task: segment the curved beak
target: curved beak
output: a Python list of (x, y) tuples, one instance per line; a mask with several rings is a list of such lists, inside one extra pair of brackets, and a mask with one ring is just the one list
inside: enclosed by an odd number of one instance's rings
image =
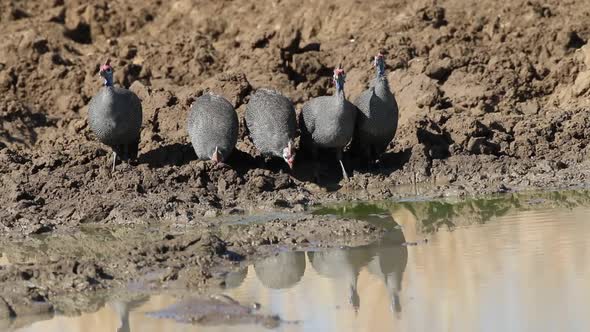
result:
[(294, 165), (295, 156), (293, 153), (290, 157), (285, 159), (286, 162), (291, 170), (293, 169)]

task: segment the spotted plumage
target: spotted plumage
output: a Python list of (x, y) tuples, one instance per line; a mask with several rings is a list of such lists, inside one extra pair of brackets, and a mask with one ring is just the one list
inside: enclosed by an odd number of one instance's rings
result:
[(212, 160), (216, 162), (223, 162), (229, 157), (234, 149), (237, 142), (239, 126), (237, 115), (234, 108), (231, 103), (221, 96), (211, 93), (207, 93), (196, 99), (191, 107), (187, 122), (187, 129), (194, 149), (198, 158), (204, 160)]
[(104, 78), (104, 85), (96, 95), (91, 100), (88, 107), (88, 122), (91, 129), (100, 141), (113, 149), (113, 171), (118, 157), (124, 160), (137, 159), (142, 121), (142, 108), (140, 99), (132, 92), (126, 89), (113, 86), (113, 71), (109, 60), (105, 64), (100, 67), (99, 75)]
[(289, 167), (293, 167), (295, 154), (293, 148), (297, 124), (295, 110), (291, 101), (277, 91), (268, 89), (258, 89), (251, 97), (246, 109), (245, 119), (250, 135), (255, 146), (263, 155), (272, 156), (283, 158)]
[(333, 80), (336, 86), (336, 90), (334, 95), (317, 97), (304, 104), (301, 115), (301, 122), (302, 138), (306, 145), (310, 145), (316, 165), (314, 170), (316, 179), (319, 178), (317, 159), (317, 148), (328, 148), (335, 149), (337, 153), (337, 157), (342, 168), (343, 178), (348, 178), (342, 159), (342, 152), (351, 139), (354, 131), (356, 115), (356, 107), (346, 99), (344, 91), (345, 73), (341, 68), (337, 68), (334, 72)]
[(398, 106), (394, 96), (390, 89), (385, 72), (385, 66), (384, 59), (382, 54), (378, 54), (373, 61), (377, 72), (376, 76), (372, 81), (369, 88), (362, 93), (354, 102), (359, 111), (357, 115), (355, 132), (352, 146), (357, 155), (364, 154), (369, 162), (376, 160), (386, 149), (395, 136), (398, 123)]

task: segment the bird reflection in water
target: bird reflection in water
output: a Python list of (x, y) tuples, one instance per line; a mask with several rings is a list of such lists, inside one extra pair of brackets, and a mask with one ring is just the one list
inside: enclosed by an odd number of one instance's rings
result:
[(325, 251), (309, 252), (307, 253), (309, 261), (317, 273), (328, 278), (344, 280), (348, 286), (348, 301), (357, 314), (360, 307), (360, 297), (357, 286), (358, 278), (361, 268), (367, 265), (371, 258), (371, 252), (364, 247), (343, 249), (334, 249)]
[(402, 310), (400, 298), (400, 294), (402, 289), (402, 284), (403, 274), (406, 268), (408, 259), (408, 248), (401, 245), (399, 238), (400, 236), (396, 234), (388, 234), (375, 248), (375, 256), (368, 266), (369, 272), (381, 278), (384, 282), (390, 299), (392, 311), (399, 314)]
[(304, 252), (288, 252), (281, 252), (255, 263), (254, 268), (257, 277), (265, 287), (272, 289), (283, 289), (292, 287), (301, 280), (305, 272), (306, 264)]
[(149, 300), (149, 296), (141, 296), (137, 298), (130, 301), (126, 301), (116, 300), (111, 301), (107, 304), (111, 307), (118, 317), (120, 322), (119, 326), (115, 332), (130, 332), (129, 314), (133, 311), (141, 306)]

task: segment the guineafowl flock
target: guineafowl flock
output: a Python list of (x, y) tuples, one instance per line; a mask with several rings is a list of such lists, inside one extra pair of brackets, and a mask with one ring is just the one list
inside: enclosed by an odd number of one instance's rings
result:
[[(395, 135), (398, 122), (398, 108), (394, 95), (391, 91), (385, 73), (384, 55), (380, 53), (373, 58), (376, 76), (365, 91), (353, 103), (347, 100), (344, 91), (346, 76), (341, 64), (334, 70), (333, 81), (336, 89), (332, 96), (319, 96), (304, 103), (298, 121), (293, 103), (278, 91), (264, 88), (259, 89), (251, 96), (245, 112), (245, 123), (252, 142), (263, 156), (282, 158), (291, 170), (295, 166), (295, 142), (298, 126), (301, 134), (300, 149), (310, 152), (314, 163), (313, 174), (316, 181), (320, 180), (319, 163), (320, 150), (334, 150), (344, 179), (349, 179), (342, 153), (350, 144), (350, 151), (370, 166), (383, 154)], [(112, 170), (115, 170), (117, 158), (127, 161), (137, 158), (142, 118), (141, 100), (132, 91), (113, 86), (113, 70), (108, 59), (100, 68), (99, 74), (104, 80), (104, 85), (89, 103), (88, 121), (91, 129), (102, 143), (112, 148), (113, 152)], [(187, 118), (187, 132), (196, 154), (199, 159), (222, 163), (228, 159), (238, 142), (239, 122), (237, 114), (231, 103), (221, 96), (208, 92), (196, 99), (191, 106)]]

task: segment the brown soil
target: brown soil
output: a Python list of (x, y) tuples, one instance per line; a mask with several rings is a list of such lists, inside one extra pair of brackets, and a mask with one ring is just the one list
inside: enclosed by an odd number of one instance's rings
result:
[[(0, 195), (0, 232), (18, 234), (44, 233), (61, 226), (70, 227), (85, 223), (139, 223), (164, 220), (193, 222), (199, 217), (261, 209), (303, 209), (310, 204), (340, 199), (379, 199), (399, 196), (396, 185), (418, 182), (435, 182), (430, 195), (507, 191), (533, 187), (560, 187), (586, 184), (589, 175), (588, 158), (590, 135), (590, 47), (584, 46), (590, 35), (590, 26), (585, 25), (590, 9), (583, 1), (518, 1), (507, 4), (496, 0), (474, 1), (379, 1), (368, 6), (351, 1), (278, 1), (262, 4), (258, 2), (158, 1), (94, 1), (1, 1), (0, 25), (0, 180), (4, 189)], [(379, 48), (387, 54), (390, 83), (401, 108), (400, 129), (378, 172), (358, 172), (348, 184), (327, 175), (320, 188), (309, 182), (309, 163), (300, 158), (294, 174), (281, 173), (278, 165), (262, 167), (248, 138), (242, 137), (228, 167), (211, 168), (209, 163), (196, 161), (185, 130), (185, 120), (189, 104), (207, 88), (219, 92), (233, 102), (241, 115), (252, 90), (264, 86), (280, 89), (299, 106), (309, 98), (331, 92), (330, 70), (341, 61), (348, 73), (346, 91), (352, 99), (361, 93), (372, 75), (370, 59)], [(99, 64), (108, 57), (113, 58), (118, 83), (135, 91), (143, 99), (144, 120), (138, 165), (120, 165), (112, 177), (107, 166), (109, 149), (94, 140), (86, 122), (86, 104), (102, 84), (96, 74)], [(337, 167), (327, 155), (324, 173)]]
[[(76, 0), (34, 1), (0, 0), (0, 187), (0, 233), (13, 237), (71, 231), (89, 224), (142, 224), (166, 221), (179, 225), (193, 225), (201, 231), (216, 223), (211, 216), (243, 214), (259, 210), (301, 211), (314, 204), (340, 200), (387, 199), (410, 195), (436, 196), (499, 192), (536, 188), (585, 186), (590, 179), (590, 46), (585, 45), (590, 36), (590, 8), (585, 1), (405, 0), (362, 3), (350, 0), (304, 1), (287, 0), (259, 1), (140, 0), (134, 1)], [(396, 138), (375, 172), (356, 170), (350, 182), (330, 175), (338, 169), (331, 156), (324, 156), (324, 182), (319, 186), (310, 182), (310, 164), (300, 157), (292, 175), (281, 171), (280, 163), (263, 164), (245, 134), (225, 167), (197, 161), (187, 138), (185, 120), (190, 103), (208, 88), (226, 96), (242, 115), (251, 92), (260, 87), (274, 87), (289, 96), (299, 108), (309, 98), (331, 92), (331, 69), (341, 62), (347, 72), (346, 94), (353, 99), (360, 94), (373, 74), (369, 60), (380, 49), (386, 54), (390, 84), (400, 106), (400, 125)], [(111, 176), (108, 165), (108, 148), (95, 141), (86, 123), (87, 103), (99, 88), (98, 65), (111, 56), (117, 83), (136, 92), (143, 102), (144, 117), (139, 160), (133, 165), (120, 164)], [(0, 270), (0, 282), (24, 282), (49, 270), (57, 282), (42, 294), (36, 288), (26, 299), (46, 299), (50, 289), (67, 291), (99, 288), (118, 274), (98, 260), (87, 258), (50, 262), (34, 269), (14, 268)], [(205, 243), (201, 233), (193, 239), (175, 236), (168, 250), (203, 244), (203, 263), (194, 257), (196, 269), (219, 256), (210, 254), (232, 242), (226, 237), (209, 237)], [(161, 238), (149, 248), (137, 248), (135, 254), (153, 257), (143, 262), (153, 268), (166, 258)], [(310, 238), (305, 232), (281, 234), (280, 244)], [(13, 306), (0, 300), (0, 316)], [(259, 236), (277, 235), (264, 230)], [(400, 190), (411, 183), (411, 191)]]

